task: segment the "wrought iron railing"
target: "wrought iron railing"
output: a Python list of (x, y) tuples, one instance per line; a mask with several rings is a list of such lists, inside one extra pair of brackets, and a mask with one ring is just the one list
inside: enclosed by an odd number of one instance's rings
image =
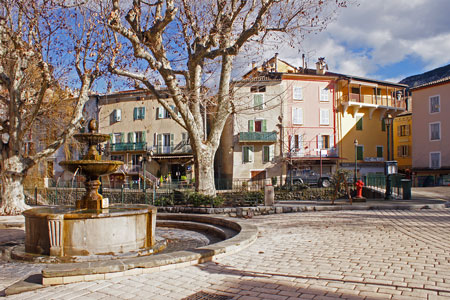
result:
[(274, 132), (240, 132), (239, 135), (239, 141), (242, 142), (276, 142), (277, 140), (277, 134), (274, 130)]

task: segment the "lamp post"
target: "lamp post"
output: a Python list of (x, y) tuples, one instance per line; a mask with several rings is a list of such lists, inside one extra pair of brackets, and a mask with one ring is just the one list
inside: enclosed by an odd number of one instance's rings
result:
[(392, 125), (393, 121), (393, 119), (388, 116), (384, 118), (387, 134), (387, 159), (385, 168), (386, 182), (386, 186), (385, 199), (388, 200), (392, 199), (391, 186), (391, 181), (389, 169), (390, 156), (390, 129)]
[(356, 139), (354, 140), (355, 156), (355, 161), (354, 178), (354, 185), (356, 185), (357, 177), (357, 152), (358, 140)]
[(153, 150), (149, 151), (151, 152), (147, 152), (142, 156), (141, 157), (143, 164), (143, 191), (147, 190), (146, 189), (146, 162), (149, 161), (150, 163), (153, 155)]

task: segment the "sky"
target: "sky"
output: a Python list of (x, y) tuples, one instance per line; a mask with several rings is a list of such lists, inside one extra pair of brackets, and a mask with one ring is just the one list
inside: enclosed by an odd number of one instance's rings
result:
[[(388, 81), (397, 82), (408, 76), (419, 74), (450, 63), (450, 0), (355, 0), (358, 2), (338, 11), (334, 21), (322, 32), (308, 36), (303, 42), (302, 49), (295, 49), (285, 46), (273, 51), (264, 52), (264, 59), (271, 58), (277, 51), (280, 58), (296, 66), (301, 66), (301, 54), (305, 53), (309, 68), (314, 68), (318, 57), (325, 57), (330, 71)], [(247, 71), (251, 68), (249, 62)]]

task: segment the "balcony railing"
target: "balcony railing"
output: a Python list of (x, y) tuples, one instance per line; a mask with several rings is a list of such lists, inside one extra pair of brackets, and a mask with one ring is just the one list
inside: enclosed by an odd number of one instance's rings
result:
[(146, 150), (146, 147), (147, 143), (143, 142), (144, 143), (119, 143), (111, 144), (111, 152), (122, 151), (141, 151)]
[(313, 148), (305, 147), (307, 148), (295, 148), (289, 149), (286, 153), (287, 157), (292, 158), (320, 158), (321, 155), (323, 159), (324, 158), (336, 158), (338, 157), (338, 153), (337, 148), (334, 147), (330, 148), (322, 149), (321, 148), (322, 152), (327, 152), (320, 155), (320, 152)]
[(240, 132), (239, 135), (239, 142), (276, 142), (277, 140), (277, 134), (274, 130), (274, 132)]
[(343, 95), (342, 102), (348, 102), (348, 101), (361, 103), (364, 104), (368, 104), (384, 106), (399, 108), (406, 108), (406, 103), (404, 97), (396, 98), (391, 97), (390, 95), (386, 96), (387, 95), (383, 95), (359, 94), (351, 93), (348, 95)]
[(165, 154), (187, 154), (192, 153), (192, 149), (190, 144), (186, 142), (181, 142), (177, 145), (173, 146), (164, 146), (160, 145), (149, 147), (148, 151), (152, 150), (155, 154), (160, 154), (158, 155)]

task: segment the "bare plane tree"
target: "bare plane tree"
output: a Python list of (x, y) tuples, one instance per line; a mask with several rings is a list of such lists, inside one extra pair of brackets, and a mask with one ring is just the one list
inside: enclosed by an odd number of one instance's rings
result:
[[(114, 31), (116, 44), (110, 66), (112, 72), (141, 83), (154, 94), (160, 103), (170, 114), (172, 118), (187, 130), (193, 148), (196, 184), (196, 191), (210, 195), (215, 195), (213, 162), (225, 123), (231, 111), (231, 102), (230, 85), (234, 59), (247, 45), (254, 45), (255, 50), (267, 40), (277, 40), (281, 43), (297, 42), (306, 33), (324, 28), (337, 8), (346, 5), (346, 1), (326, 0), (149, 0), (134, 0), (127, 6), (120, 0), (111, 0), (111, 8), (107, 15), (109, 27)], [(176, 107), (176, 111), (172, 110), (166, 99), (160, 98), (156, 86), (155, 73), (163, 80)], [(217, 86), (212, 94), (205, 94), (205, 82), (211, 69), (210, 65), (214, 65), (217, 76)], [(208, 108), (209, 118), (209, 130), (205, 133), (203, 109)]]
[[(19, 214), (28, 207), (25, 203), (23, 187), (23, 180), (28, 170), (40, 161), (54, 153), (80, 126), (83, 106), (89, 98), (89, 90), (94, 80), (102, 74), (102, 62), (105, 50), (107, 36), (92, 18), (94, 14), (87, 6), (76, 5), (75, 1), (70, 1), (71, 7), (65, 6), (65, 1), (51, 0), (44, 1), (36, 0), (0, 0), (0, 149), (1, 199), (0, 214)], [(51, 142), (42, 150), (36, 153), (27, 153), (24, 143), (25, 138), (38, 124), (43, 109), (51, 94), (60, 87), (55, 75), (58, 69), (69, 67), (70, 63), (76, 72), (75, 78), (78, 78), (79, 90), (71, 103), (74, 107), (69, 121), (61, 128), (55, 140)]]

